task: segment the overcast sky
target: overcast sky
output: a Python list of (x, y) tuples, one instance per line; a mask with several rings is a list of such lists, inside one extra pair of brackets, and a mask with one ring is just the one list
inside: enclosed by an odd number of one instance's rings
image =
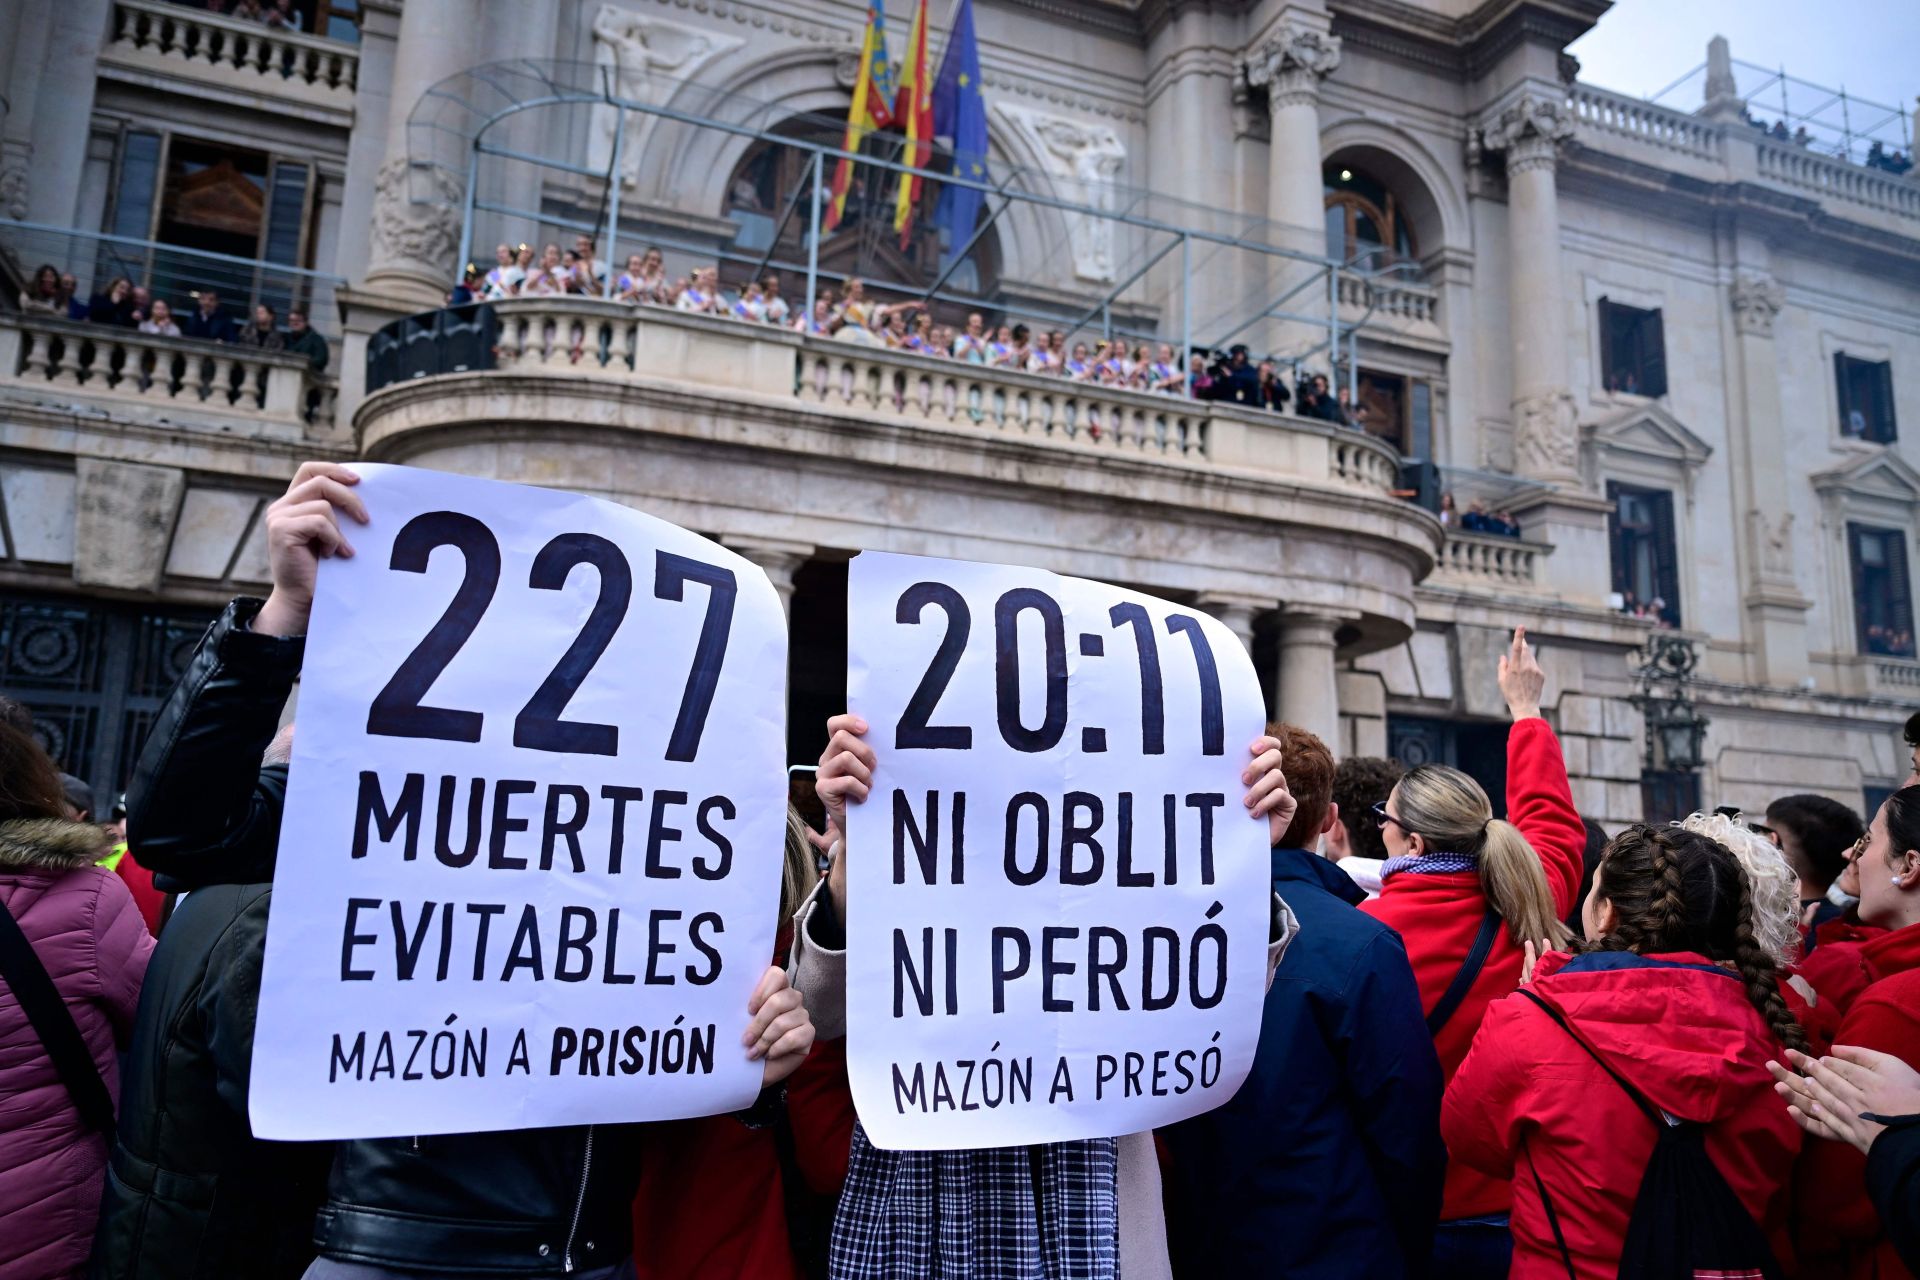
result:
[[(1639, 96), (1651, 95), (1705, 62), (1707, 41), (1716, 33), (1728, 37), (1734, 59), (1773, 69), (1782, 66), (1794, 77), (1904, 109), (1909, 121), (1920, 89), (1920, 0), (1618, 0), (1593, 31), (1569, 47), (1582, 63), (1581, 78), (1589, 83)], [(1699, 77), (1661, 101), (1685, 110), (1699, 106), (1702, 89)], [(1779, 88), (1773, 85), (1750, 103), (1755, 114), (1769, 118), (1779, 115)], [(1744, 90), (1761, 77), (1742, 69), (1737, 74)], [(1789, 104), (1796, 112), (1803, 108), (1789, 85)]]

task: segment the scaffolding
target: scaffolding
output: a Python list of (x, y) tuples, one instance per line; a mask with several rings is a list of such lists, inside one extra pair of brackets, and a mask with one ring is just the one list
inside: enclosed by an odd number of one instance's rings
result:
[[(1871, 155), (1890, 152), (1913, 156), (1912, 122), (1904, 109), (1849, 93), (1845, 87), (1833, 88), (1794, 77), (1783, 67), (1769, 68), (1730, 58), (1738, 98), (1745, 102), (1751, 122), (1760, 129), (1776, 123), (1762, 117), (1777, 112), (1777, 125), (1787, 138), (1818, 152), (1856, 163), (1867, 163)], [(1647, 98), (1649, 102), (1692, 110), (1704, 104), (1709, 63), (1703, 62)]]
[[(822, 289), (856, 275), (880, 295), (1016, 317), (1066, 334), (1169, 344), (1184, 352), (1217, 352), (1238, 341), (1300, 369), (1319, 364), (1356, 385), (1356, 335), (1373, 313), (1341, 320), (1342, 279), (1371, 283), (1402, 279), (1407, 267), (1375, 269), (1296, 248), (1325, 242), (1324, 228), (1288, 228), (1073, 170), (1065, 164), (1015, 166), (996, 154), (991, 171), (979, 180), (953, 174), (941, 152), (920, 168), (906, 162), (896, 135), (876, 134), (857, 152), (839, 145), (845, 120), (762, 102), (724, 87), (650, 76), (636, 93), (612, 64), (513, 59), (472, 68), (428, 90), (409, 118), (409, 199), (433, 204), (461, 192), (460, 262), (471, 262), (487, 226), (591, 235), (611, 276), (626, 253), (645, 243), (685, 263), (717, 264), (736, 279), (757, 279), (769, 271), (804, 277), (807, 316)], [(929, 190), (966, 186), (981, 192), (982, 217), (964, 238), (946, 232), (931, 279), (890, 278), (884, 237), (872, 233), (899, 183), (918, 177)], [(752, 236), (723, 199), (734, 165), (754, 147), (783, 148), (802, 174), (774, 208), (755, 214)], [(833, 177), (844, 162), (865, 231), (853, 268), (822, 261)], [(1004, 252), (996, 281), (970, 279), (978, 250), (991, 236)], [(1347, 293), (1370, 300), (1372, 287)]]

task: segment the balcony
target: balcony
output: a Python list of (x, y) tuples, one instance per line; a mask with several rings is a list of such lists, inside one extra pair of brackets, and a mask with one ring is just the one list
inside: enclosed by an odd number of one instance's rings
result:
[(111, 38), (100, 57), (103, 75), (240, 106), (292, 114), (343, 127), (351, 124), (360, 50), (353, 45), (195, 9), (162, 0), (113, 0)]
[(1362, 334), (1425, 338), (1434, 341), (1444, 341), (1445, 334), (1439, 318), (1438, 295), (1432, 287), (1417, 281), (1343, 273), (1339, 277), (1339, 317), (1342, 324), (1357, 327)]
[(1539, 562), (1553, 550), (1550, 544), (1525, 542), (1513, 537), (1469, 532), (1448, 528), (1439, 561), (1428, 585), (1496, 595), (1534, 594), (1540, 591)]
[(12, 392), (45, 404), (83, 406), (134, 419), (296, 442), (323, 439), (334, 423), (334, 381), (314, 373), (304, 356), (146, 334), (111, 326), (73, 322), (30, 312), (0, 316), (0, 381)]
[(936, 359), (724, 319), (585, 298), (522, 298), (396, 322), (369, 344), (369, 393), (353, 418), (364, 456), (484, 476), (514, 477), (614, 498), (719, 537), (826, 548), (875, 548), (1038, 565), (1196, 599), (1219, 595), (1325, 609), (1352, 622), (1355, 652), (1403, 640), (1413, 622), (1412, 587), (1432, 569), (1441, 531), (1431, 514), (1396, 497), (1398, 457), (1382, 442), (1323, 422)]

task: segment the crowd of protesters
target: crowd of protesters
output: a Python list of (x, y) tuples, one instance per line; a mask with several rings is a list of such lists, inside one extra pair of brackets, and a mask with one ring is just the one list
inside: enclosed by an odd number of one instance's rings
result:
[[(681, 1122), (287, 1145), (250, 1136), (246, 1094), (262, 954), (294, 731), (279, 720), (300, 668), (317, 564), (371, 518), (347, 467), (308, 462), (265, 518), (272, 594), (233, 602), (202, 640), (149, 735), (127, 795), (124, 848), (62, 781), (17, 704), (0, 706), (0, 1219), (3, 1280), (185, 1276), (379, 1280), (456, 1276), (715, 1277), (1447, 1277), (1912, 1276), (1920, 1262), (1920, 714), (1906, 725), (1915, 771), (1866, 821), (1831, 797), (1789, 794), (1748, 818), (1721, 812), (1605, 833), (1579, 815), (1547, 708), (1547, 675), (1517, 630), (1496, 675), (1509, 720), (1501, 815), (1472, 775), (1444, 765), (1335, 758), (1319, 737), (1283, 722), (1250, 745), (1241, 777), (1247, 811), (1268, 821), (1272, 893), (1268, 991), (1252, 1073), (1231, 1102), (1155, 1133), (1014, 1149), (885, 1152), (869, 1143), (848, 1094), (843, 1051), (849, 859), (887, 856), (848, 844), (846, 808), (865, 801), (887, 742), (855, 714), (833, 716), (815, 780), (824, 831), (787, 812), (779, 943), (740, 1023), (766, 1088), (748, 1112)], [(171, 908), (147, 920), (120, 869), (134, 859)]]
[(289, 308), (284, 329), (274, 306), (259, 301), (244, 324), (236, 320), (215, 288), (204, 287), (190, 292), (186, 304), (178, 306), (124, 275), (112, 277), (105, 287), (82, 300), (74, 275), (46, 263), (37, 268), (18, 300), (23, 312), (49, 314), (69, 320), (111, 326), (160, 337), (187, 338), (270, 351), (286, 351), (305, 356), (316, 373), (326, 370), (331, 354), (325, 338), (310, 327), (308, 311), (300, 304)]

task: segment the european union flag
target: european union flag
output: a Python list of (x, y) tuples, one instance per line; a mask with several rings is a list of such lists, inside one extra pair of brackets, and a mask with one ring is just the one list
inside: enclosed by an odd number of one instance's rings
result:
[[(977, 182), (987, 182), (988, 125), (986, 107), (981, 88), (979, 49), (975, 32), (972, 0), (961, 0), (931, 95), (935, 135), (952, 139), (953, 174)], [(956, 250), (971, 236), (985, 192), (973, 188), (945, 184), (935, 214), (935, 223), (948, 229), (949, 244)]]

